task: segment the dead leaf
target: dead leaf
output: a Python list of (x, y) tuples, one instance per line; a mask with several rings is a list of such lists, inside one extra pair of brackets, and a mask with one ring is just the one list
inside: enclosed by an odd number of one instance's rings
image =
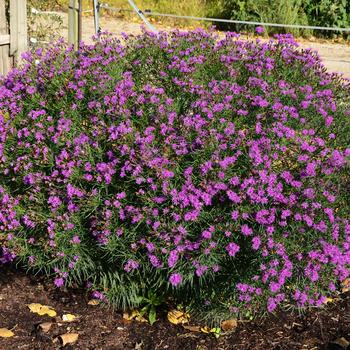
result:
[(134, 349), (135, 350), (141, 350), (143, 345), (143, 341), (139, 342), (141, 343), (136, 343)]
[(210, 333), (211, 332), (211, 328), (207, 326), (203, 327), (200, 328), (201, 332), (206, 333)]
[(65, 334), (59, 335), (58, 337), (61, 341), (62, 342), (62, 346), (65, 346), (67, 344), (71, 344), (77, 341), (79, 336), (79, 334), (77, 333), (67, 333)]
[(99, 305), (100, 301), (99, 303), (99, 300), (95, 299), (90, 300), (88, 301), (88, 305), (93, 305), (94, 306)]
[(38, 325), (38, 329), (39, 327), (41, 331), (45, 333), (49, 332), (50, 328), (51, 328), (52, 324), (51, 322), (43, 322), (45, 323), (41, 323)]
[(45, 315), (46, 314), (51, 317), (55, 317), (57, 315), (55, 310), (49, 306), (38, 304), (40, 303), (32, 303), (27, 305), (31, 312), (36, 313), (41, 316)]
[(230, 320), (226, 320), (221, 323), (221, 327), (223, 331), (228, 331), (236, 328), (238, 324), (236, 319), (228, 319)]
[(65, 314), (62, 316), (62, 320), (66, 322), (71, 322), (75, 320), (76, 318), (76, 316), (72, 314)]
[(207, 326), (201, 328), (201, 332), (208, 334), (209, 333), (213, 333), (217, 339), (220, 335), (221, 329), (219, 328), (211, 328)]
[(5, 328), (0, 328), (0, 337), (5, 338), (13, 337), (14, 335), (14, 333), (12, 331)]
[(332, 342), (330, 343), (335, 345), (340, 348), (338, 349), (341, 350), (339, 349), (344, 349), (344, 350), (349, 348), (350, 342), (348, 341), (343, 337), (339, 338)]
[(201, 327), (199, 326), (195, 326), (183, 325), (183, 328), (192, 332), (201, 332)]
[(342, 288), (341, 287), (341, 292), (344, 293), (348, 292), (350, 289), (350, 278), (347, 278), (341, 282)]
[(181, 324), (188, 323), (190, 317), (189, 314), (179, 310), (172, 310), (168, 312), (167, 317), (170, 323), (175, 324)]
[(140, 315), (139, 315), (135, 317), (135, 320), (139, 322), (146, 323), (148, 323), (148, 320), (144, 317)]
[(324, 304), (326, 304), (334, 302), (334, 299), (332, 298), (327, 297), (324, 302)]
[(130, 312), (123, 312), (123, 319), (129, 321), (133, 320), (135, 316), (134, 317), (132, 312), (128, 313)]
[(145, 323), (146, 322), (148, 322), (147, 319), (142, 316), (138, 310), (133, 310), (130, 312), (124, 312), (123, 315), (123, 319), (129, 321), (134, 320)]
[(130, 321), (134, 319), (137, 315), (137, 314), (136, 310), (132, 310), (131, 312), (124, 312), (123, 315), (123, 319)]

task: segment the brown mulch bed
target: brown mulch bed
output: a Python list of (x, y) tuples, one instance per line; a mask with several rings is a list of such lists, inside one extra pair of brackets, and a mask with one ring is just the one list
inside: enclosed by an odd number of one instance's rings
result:
[[(217, 339), (211, 334), (190, 332), (177, 325), (169, 324), (164, 313), (152, 327), (148, 324), (124, 320), (121, 312), (117, 312), (98, 306), (88, 305), (89, 297), (83, 290), (59, 290), (53, 287), (51, 282), (41, 277), (34, 277), (13, 269), (0, 267), (0, 328), (12, 329), (16, 336), (9, 338), (0, 338), (0, 350), (28, 349), (33, 350), (49, 349), (120, 350), (124, 349), (147, 350), (165, 349), (172, 350), (205, 350), (218, 349), (257, 350), (308, 349), (341, 350), (350, 349), (345, 340), (350, 340), (350, 296), (345, 294), (337, 301), (317, 310), (312, 310), (305, 314), (281, 313), (249, 322), (240, 322), (235, 330), (224, 334)], [(53, 307), (59, 317), (40, 316), (30, 312), (26, 304), (39, 303)], [(62, 347), (59, 341), (54, 342), (57, 336), (65, 333), (78, 333), (80, 338), (74, 343)], [(59, 316), (69, 313), (79, 316), (76, 321), (68, 323), (61, 322)], [(43, 322), (54, 322), (48, 333), (41, 332), (37, 325)]]

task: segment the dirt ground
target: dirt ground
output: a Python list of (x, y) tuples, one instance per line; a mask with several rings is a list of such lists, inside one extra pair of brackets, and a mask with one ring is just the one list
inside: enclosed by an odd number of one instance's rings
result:
[[(341, 295), (321, 309), (311, 310), (303, 315), (290, 312), (282, 312), (249, 322), (238, 322), (237, 328), (222, 334), (217, 340), (213, 335), (186, 330), (180, 325), (173, 325), (167, 321), (166, 310), (160, 311), (157, 322), (153, 326), (143, 323), (123, 319), (122, 313), (114, 311), (100, 305), (89, 305), (89, 296), (82, 290), (75, 289), (68, 290), (56, 289), (51, 282), (42, 277), (27, 276), (23, 272), (0, 266), (0, 328), (11, 329), (15, 336), (8, 338), (0, 338), (0, 350), (16, 350), (20, 349), (35, 350), (75, 349), (88, 350), (158, 350), (162, 349), (173, 350), (341, 350), (350, 349), (350, 303), (349, 292)], [(26, 305), (31, 303), (39, 303), (52, 307), (57, 313), (56, 317), (42, 316), (31, 312)], [(66, 333), (79, 335), (76, 342), (63, 346), (59, 336)], [(68, 323), (62, 321), (62, 316), (67, 313), (75, 315), (77, 319)], [(40, 326), (45, 322), (51, 324), (49, 330), (44, 331)], [(199, 326), (194, 321), (190, 319), (190, 324)]]
[[(350, 41), (342, 43), (334, 43), (331, 41), (320, 42), (316, 41), (308, 41), (303, 39), (299, 41), (302, 48), (306, 48), (310, 47), (318, 52), (322, 58), (325, 65), (330, 72), (335, 72), (343, 74), (346, 78), (350, 78)], [(127, 22), (121, 18), (101, 17), (100, 24), (101, 28), (117, 35), (123, 32), (135, 34), (140, 33), (140, 24), (135, 22)], [(83, 40), (88, 43), (94, 33), (94, 24), (92, 16), (85, 16), (83, 20), (82, 30), (83, 34)], [(156, 23), (155, 26), (160, 29), (169, 29), (169, 27), (165, 27)], [(63, 33), (64, 37), (68, 37), (66, 28)]]

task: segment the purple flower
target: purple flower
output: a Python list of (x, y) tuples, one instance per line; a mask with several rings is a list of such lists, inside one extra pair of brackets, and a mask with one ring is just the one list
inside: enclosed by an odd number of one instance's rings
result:
[(255, 29), (256, 33), (259, 34), (263, 34), (265, 30), (263, 26), (257, 26)]
[(182, 280), (182, 275), (178, 273), (174, 273), (170, 275), (169, 282), (174, 286), (179, 286), (177, 285), (181, 284)]
[(64, 284), (64, 280), (61, 276), (60, 278), (55, 278), (54, 283), (57, 288), (58, 286), (58, 288), (63, 286)]
[(233, 257), (239, 252), (240, 248), (236, 243), (232, 242), (230, 243), (226, 246), (227, 253), (228, 251), (229, 256)]
[(92, 293), (92, 297), (99, 300), (103, 301), (106, 300), (106, 296), (102, 293), (99, 291), (93, 291)]
[(273, 312), (276, 309), (277, 305), (277, 304), (274, 298), (270, 297), (268, 300), (268, 304), (267, 309), (269, 312)]
[(204, 265), (201, 265), (197, 266), (197, 267), (195, 272), (198, 277), (200, 277), (208, 270), (208, 266)]
[(0, 258), (0, 263), (4, 264), (7, 263), (14, 261), (15, 257), (16, 259), (16, 255), (15, 253), (10, 251), (8, 248), (4, 247), (2, 247), (2, 254)]
[(80, 236), (75, 235), (75, 237), (74, 235), (71, 241), (71, 243), (76, 244), (82, 243), (81, 242), (81, 241), (79, 237)]
[(258, 250), (261, 244), (261, 240), (260, 237), (256, 236), (254, 238), (253, 236), (252, 243), (252, 247), (254, 250)]
[(174, 177), (174, 173), (171, 171), (166, 169), (165, 168), (162, 172), (163, 177), (166, 178), (172, 178)]
[(244, 236), (250, 236), (253, 232), (253, 230), (247, 225), (245, 224), (241, 226), (241, 231)]
[(55, 196), (50, 196), (48, 199), (48, 204), (50, 204), (53, 209), (57, 209), (62, 203), (62, 202), (59, 197)]
[(139, 263), (136, 261), (131, 259), (130, 258), (124, 266), (124, 270), (127, 272), (130, 272), (134, 270), (139, 268)]
[(168, 260), (168, 264), (170, 268), (174, 267), (176, 264), (179, 258), (178, 253), (178, 251), (176, 250), (174, 250), (170, 252)]

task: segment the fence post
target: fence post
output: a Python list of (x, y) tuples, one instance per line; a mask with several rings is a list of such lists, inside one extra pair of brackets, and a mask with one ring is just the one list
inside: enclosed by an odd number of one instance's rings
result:
[(158, 33), (158, 31), (148, 20), (144, 15), (143, 13), (137, 6), (134, 2), (133, 0), (127, 0), (134, 10), (139, 16), (150, 30), (155, 33)]
[(10, 40), (8, 30), (8, 24), (6, 18), (6, 11), (5, 0), (0, 0), (0, 76), (2, 75), (6, 75), (10, 68), (9, 47)]
[(14, 55), (16, 62), (20, 59), (22, 53), (26, 51), (28, 46), (27, 21), (27, 0), (10, 0), (10, 55)]
[(68, 40), (69, 44), (73, 44), (75, 49), (79, 48), (78, 47), (79, 39), (78, 31), (79, 33), (79, 13), (78, 0), (69, 0), (68, 22)]
[(98, 35), (100, 31), (99, 18), (100, 6), (100, 2), (99, 4), (98, 0), (93, 0), (93, 7), (94, 21), (95, 31), (95, 35)]

